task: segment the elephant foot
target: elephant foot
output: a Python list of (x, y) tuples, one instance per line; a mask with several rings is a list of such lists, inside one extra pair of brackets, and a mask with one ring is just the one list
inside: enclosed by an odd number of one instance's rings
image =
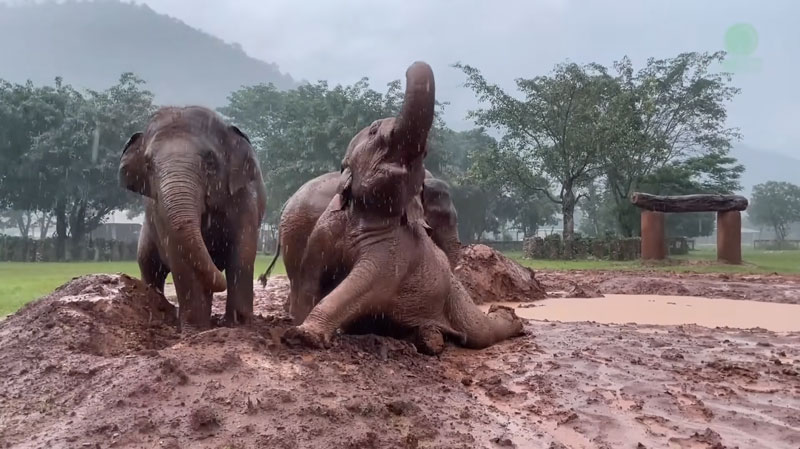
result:
[(491, 305), (488, 311), (488, 316), (499, 319), (501, 319), (509, 323), (512, 336), (518, 336), (524, 334), (523, 326), (524, 326), (522, 319), (517, 316), (513, 308), (499, 305)]
[(329, 348), (331, 344), (330, 338), (319, 332), (314, 331), (305, 326), (301, 325), (288, 328), (281, 337), (281, 341), (287, 346), (292, 347), (305, 347), (321, 349)]
[(417, 328), (415, 335), (414, 344), (418, 352), (427, 355), (438, 355), (442, 353), (445, 347), (444, 337), (438, 328), (427, 326)]

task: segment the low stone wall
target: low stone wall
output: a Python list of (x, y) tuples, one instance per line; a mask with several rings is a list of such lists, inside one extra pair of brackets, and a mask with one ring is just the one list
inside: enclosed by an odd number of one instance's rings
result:
[(589, 238), (576, 236), (572, 244), (571, 257), (566, 244), (559, 234), (553, 234), (545, 238), (537, 237), (528, 238), (524, 241), (523, 248), (524, 257), (532, 259), (557, 260), (577, 259), (595, 259), (621, 261), (638, 260), (641, 254), (641, 239), (637, 237), (633, 238)]
[[(9, 236), (0, 236), (0, 262), (49, 262), (56, 261), (56, 239), (34, 240), (25, 240), (19, 237)], [(127, 242), (99, 239), (87, 240), (80, 255), (75, 256), (69, 253), (70, 241), (67, 242), (67, 253), (71, 261), (124, 261), (136, 260), (137, 248), (137, 242)]]

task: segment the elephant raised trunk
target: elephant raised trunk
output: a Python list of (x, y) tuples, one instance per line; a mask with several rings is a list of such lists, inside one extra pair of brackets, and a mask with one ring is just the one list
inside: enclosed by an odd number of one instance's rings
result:
[(410, 158), (416, 157), (424, 152), (429, 131), (433, 124), (435, 104), (435, 85), (433, 72), (430, 66), (423, 62), (415, 62), (406, 71), (406, 88), (403, 106), (401, 111), (395, 122), (395, 134), (409, 153)]
[(160, 173), (159, 194), (168, 224), (172, 231), (171, 235), (176, 241), (166, 246), (172, 260), (187, 260), (207, 288), (214, 292), (224, 291), (227, 287), (226, 279), (214, 263), (203, 240), (201, 232), (201, 218), (203, 210), (205, 190), (199, 174), (200, 158), (190, 152), (181, 152), (166, 156), (170, 161), (157, 164), (162, 168)]

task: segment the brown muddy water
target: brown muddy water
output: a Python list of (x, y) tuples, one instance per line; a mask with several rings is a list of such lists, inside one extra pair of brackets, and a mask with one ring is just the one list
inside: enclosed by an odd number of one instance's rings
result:
[[(754, 328), (761, 328), (777, 332), (800, 331), (800, 305), (772, 303), (746, 300), (714, 299), (696, 297), (676, 296), (606, 294), (604, 298), (553, 298), (526, 304), (504, 303), (503, 305), (514, 307), (518, 315), (527, 319), (566, 322), (576, 322), (591, 321), (607, 324), (624, 324), (631, 323), (653, 325), (671, 325), (694, 324), (710, 328), (725, 327), (745, 329)], [(488, 311), (489, 304), (481, 306)]]

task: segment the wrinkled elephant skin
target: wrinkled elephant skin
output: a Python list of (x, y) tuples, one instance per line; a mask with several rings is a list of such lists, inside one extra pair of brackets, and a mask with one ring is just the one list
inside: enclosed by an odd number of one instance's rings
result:
[(119, 174), (122, 186), (143, 196), (145, 203), (145, 217), (139, 241), (137, 258), (143, 280), (148, 284), (162, 291), (168, 274), (172, 273), (179, 304), (179, 322), (182, 330), (204, 329), (210, 326), (212, 293), (227, 290), (226, 321), (232, 324), (249, 322), (253, 309), (253, 274), (259, 228), (266, 205), (264, 186), (256, 155), (247, 137), (237, 127), (225, 124), (217, 114), (207, 108), (191, 107), (162, 107), (152, 116), (144, 132), (135, 133), (126, 144), (120, 161)]
[[(288, 329), (283, 338), (286, 343), (322, 347), (329, 345), (335, 331), (372, 317), (386, 317), (399, 327), (416, 330), (420, 352), (439, 353), (444, 346), (438, 343), (446, 337), (470, 348), (484, 348), (502, 340), (522, 333), (522, 321), (508, 308), (495, 309), (487, 315), (481, 312), (452, 272), (448, 258), (430, 236), (422, 208), (425, 171), (423, 161), (427, 153), (427, 137), (433, 121), (434, 83), (432, 69), (426, 63), (416, 62), (408, 70), (406, 92), (402, 111), (398, 117), (379, 120), (357, 134), (348, 146), (337, 191), (314, 226), (299, 266), (299, 278), (291, 280), (296, 303), (310, 310), (301, 325)], [(331, 287), (323, 283), (332, 276), (342, 277)]]

